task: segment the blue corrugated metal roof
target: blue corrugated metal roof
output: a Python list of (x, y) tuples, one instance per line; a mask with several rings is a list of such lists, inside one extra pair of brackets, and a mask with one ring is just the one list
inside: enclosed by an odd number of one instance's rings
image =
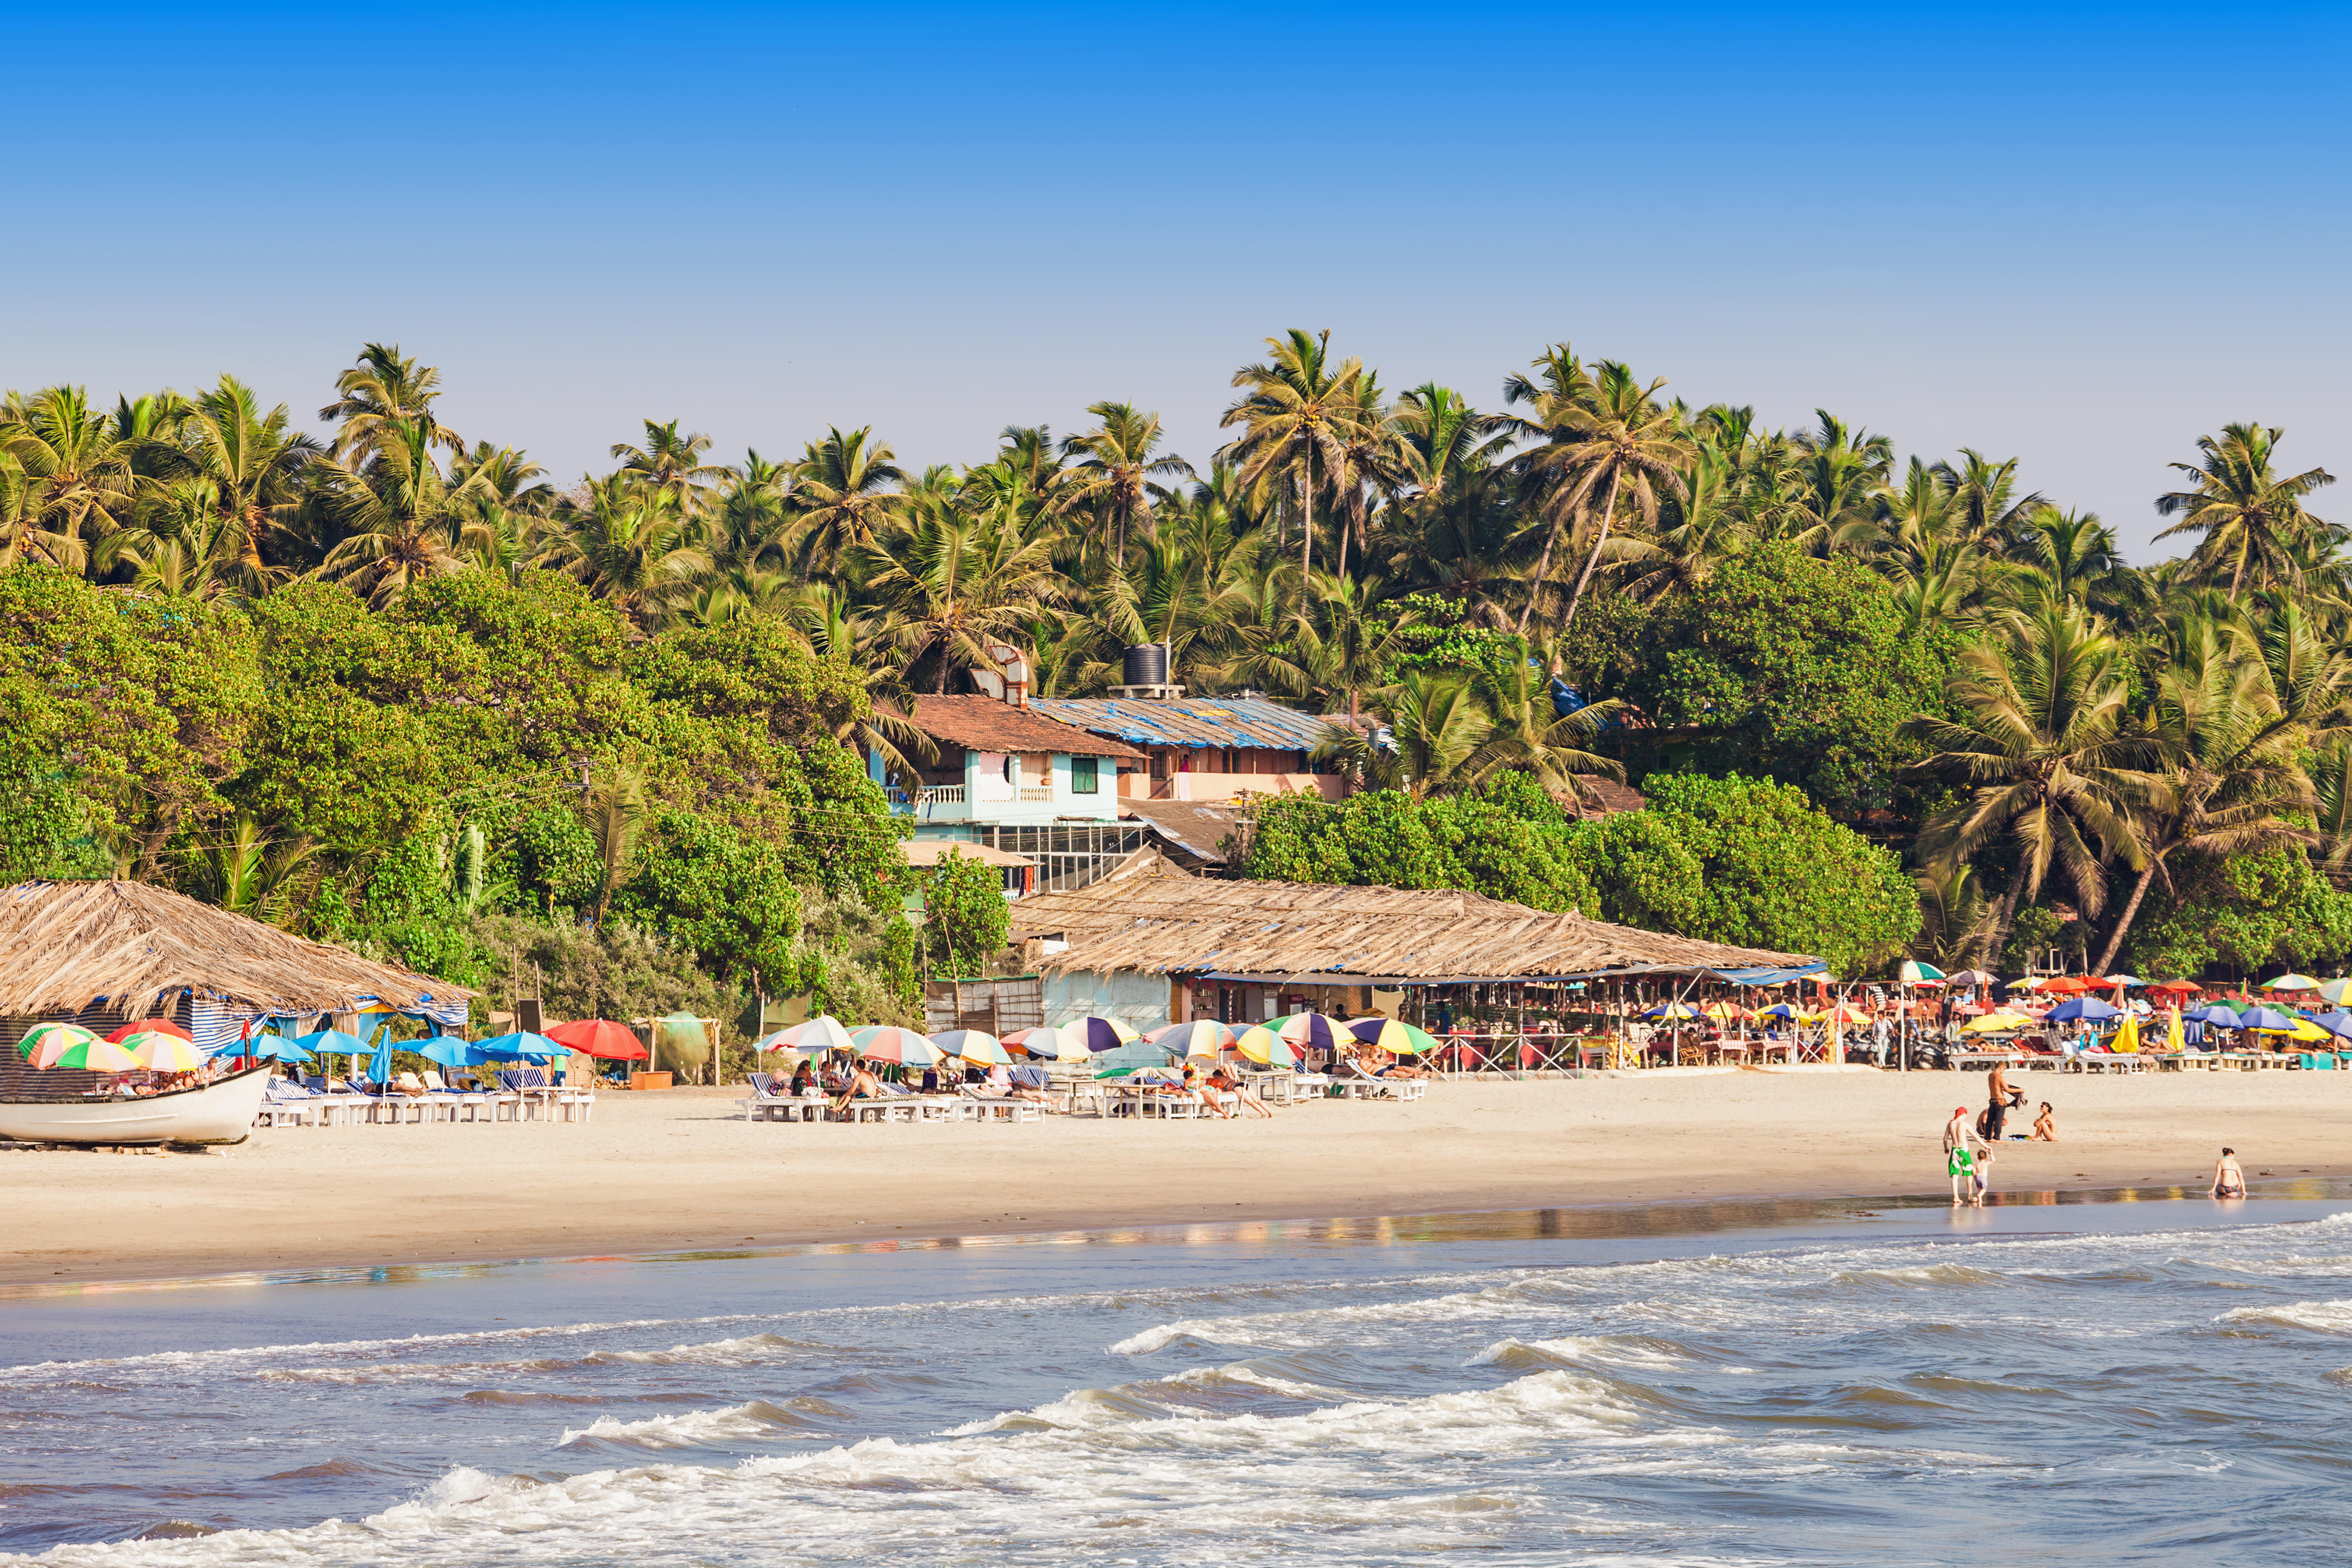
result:
[(1074, 700), (1033, 699), (1031, 707), (1042, 715), (1135, 745), (1311, 750), (1324, 738), (1325, 720), (1262, 698), (1185, 699), (1162, 700), (1112, 699)]

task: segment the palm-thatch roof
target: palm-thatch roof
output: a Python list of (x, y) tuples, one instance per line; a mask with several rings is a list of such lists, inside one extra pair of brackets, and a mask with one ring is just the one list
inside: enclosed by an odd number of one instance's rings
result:
[(105, 997), (110, 1008), (136, 1016), (184, 991), (268, 1014), (299, 1015), (359, 1010), (369, 997), (402, 1011), (419, 1009), (429, 999), (444, 1009), (475, 994), (463, 987), (363, 959), (345, 950), (301, 939), (266, 924), (144, 883), (118, 881), (26, 882), (0, 891), (0, 1017), (71, 1015)]
[(1446, 981), (1735, 970), (1815, 964), (1811, 956), (1742, 948), (1528, 908), (1465, 891), (1216, 880), (1190, 877), (1155, 851), (1147, 849), (1087, 888), (1025, 898), (1013, 904), (1010, 934), (1016, 941), (1056, 936), (1069, 947), (1040, 958), (1045, 973), (1134, 971), (1283, 977), (1355, 984), (1375, 979), (1426, 984)]

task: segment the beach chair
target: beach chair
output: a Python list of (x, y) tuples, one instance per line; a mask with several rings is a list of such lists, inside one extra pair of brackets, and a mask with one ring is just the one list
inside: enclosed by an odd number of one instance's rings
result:
[(776, 1094), (773, 1089), (773, 1075), (763, 1072), (753, 1072), (747, 1075), (747, 1083), (752, 1091), (750, 1097), (738, 1100), (735, 1103), (743, 1110), (746, 1121), (779, 1119), (776, 1115), (778, 1109), (792, 1104), (789, 1097)]
[(266, 1089), (263, 1102), (257, 1114), (254, 1125), (259, 1127), (316, 1125), (320, 1112), (318, 1102), (322, 1097), (299, 1085), (282, 1079), (273, 1079)]

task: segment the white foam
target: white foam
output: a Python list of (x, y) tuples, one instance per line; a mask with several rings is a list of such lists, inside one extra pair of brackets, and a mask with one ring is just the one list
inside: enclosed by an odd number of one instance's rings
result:
[(625, 1444), (654, 1450), (702, 1447), (717, 1443), (770, 1438), (803, 1424), (789, 1411), (756, 1399), (736, 1406), (625, 1421), (610, 1416), (599, 1417), (587, 1427), (565, 1430), (557, 1447), (567, 1447), (591, 1440)]
[(2239, 1308), (2221, 1314), (2217, 1321), (2226, 1322), (2265, 1322), (2329, 1333), (2352, 1333), (2352, 1300), (2299, 1302), (2289, 1305)]
[(1603, 1335), (1576, 1335), (1527, 1342), (1510, 1337), (1488, 1345), (1471, 1359), (1471, 1364), (1525, 1364), (1531, 1360), (1578, 1363), (1591, 1362), (1653, 1371), (1672, 1371), (1684, 1365), (1685, 1359), (1635, 1338)]

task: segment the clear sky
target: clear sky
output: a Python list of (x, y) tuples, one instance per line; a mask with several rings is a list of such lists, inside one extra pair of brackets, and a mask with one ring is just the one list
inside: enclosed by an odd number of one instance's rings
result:
[[(983, 459), (1008, 422), (1076, 428), (1087, 402), (1113, 396), (1161, 411), (1182, 454), (1205, 460), (1234, 368), (1284, 327), (1326, 328), (1395, 389), (1434, 379), (1497, 407), (1502, 378), (1555, 340), (1793, 426), (1822, 406), (1932, 458), (1963, 447), (2023, 458), (2026, 482), (2112, 521), (2142, 560), (2169, 461), (2229, 419), (2284, 425), (2285, 462), (2352, 470), (2347, 255), (2352, 10), (2332, 7), (1255, 6), (456, 7), (20, 7), (8, 24), (9, 195), (0, 220), (0, 385), (81, 382), (98, 397), (236, 374), (307, 416), (364, 340), (394, 341), (445, 372), (444, 416), (464, 435), (522, 446), (568, 480), (654, 416), (711, 433), (721, 458), (792, 455), (827, 424), (876, 426), (908, 465)], [(2351, 486), (2319, 497), (2323, 516), (2352, 506)]]

